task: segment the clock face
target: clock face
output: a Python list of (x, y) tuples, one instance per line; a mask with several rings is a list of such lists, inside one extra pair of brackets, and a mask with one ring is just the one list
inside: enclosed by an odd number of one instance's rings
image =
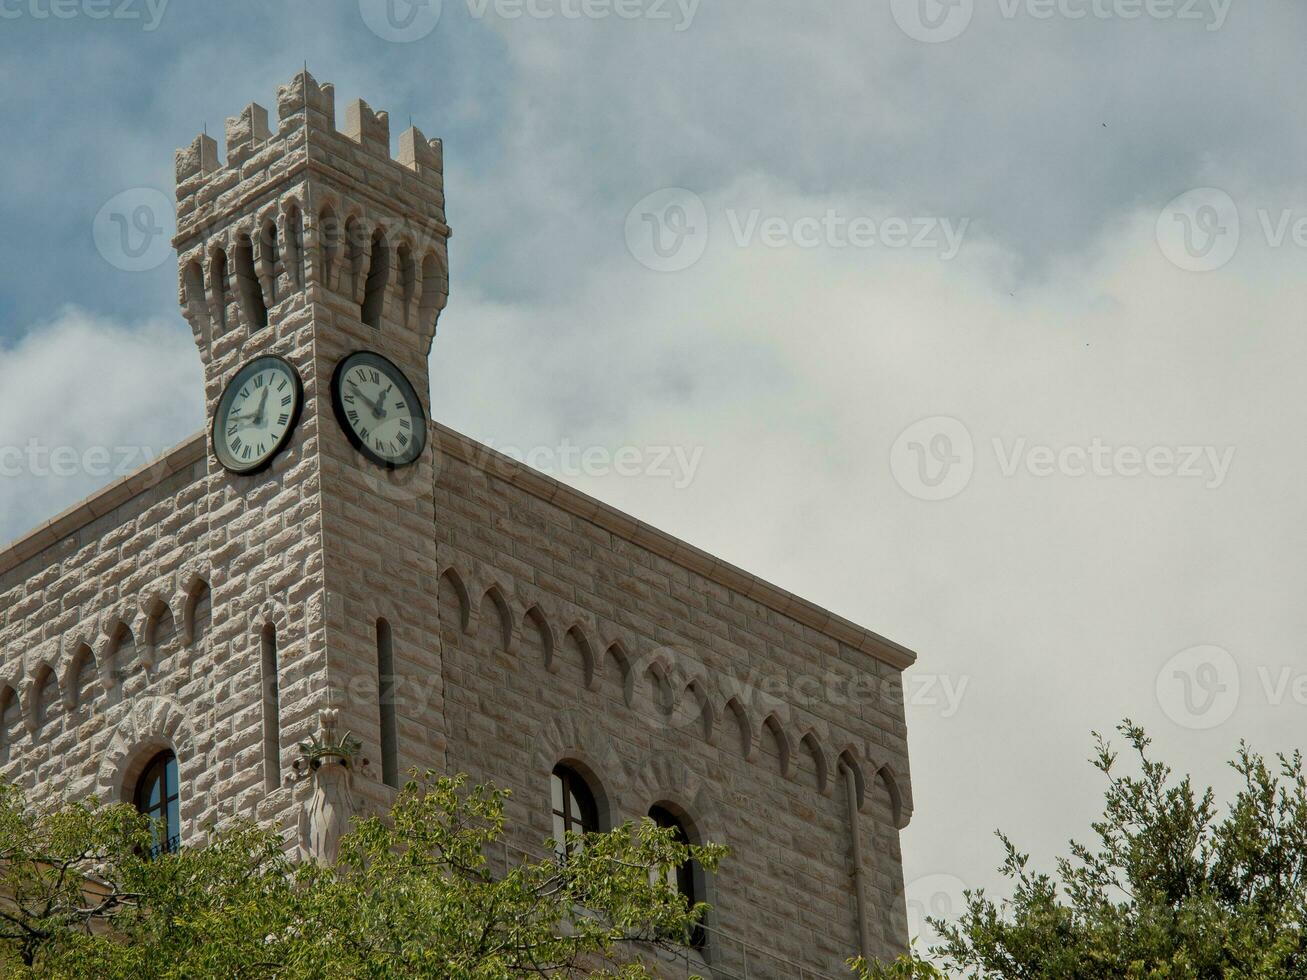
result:
[(215, 455), (224, 468), (236, 474), (251, 474), (265, 468), (289, 441), (302, 408), (303, 390), (298, 372), (290, 363), (279, 357), (270, 355), (254, 359), (241, 368), (228, 385), (219, 401), (213, 424), (212, 439)]
[(408, 465), (417, 460), (423, 452), (426, 439), (426, 418), (418, 394), (402, 371), (387, 359), (371, 351), (359, 351), (344, 358), (335, 370), (332, 386), (333, 405), (338, 419), (351, 444), (373, 462), (392, 468)]

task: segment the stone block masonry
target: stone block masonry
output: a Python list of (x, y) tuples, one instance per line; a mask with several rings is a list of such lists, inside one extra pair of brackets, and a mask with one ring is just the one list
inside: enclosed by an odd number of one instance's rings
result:
[(36, 794), (129, 800), (141, 769), (161, 749), (178, 757), (183, 842), (201, 842), (205, 826), (242, 814), (282, 825), (289, 845), (312, 855), (331, 835), (309, 825), (313, 781), (296, 778), (296, 746), (326, 722), (363, 740), (348, 788), (360, 810), (385, 807), (407, 768), (458, 771), (512, 789), (505, 855), (542, 854), (552, 830), (551, 771), (564, 763), (588, 783), (607, 826), (666, 808), (697, 838), (730, 844), (734, 855), (701, 892), (715, 906), (699, 968), (721, 977), (845, 976), (843, 960), (859, 951), (894, 956), (908, 939), (898, 835), (913, 812), (901, 683), (913, 653), (432, 422), (425, 453), (410, 468), (384, 470), (353, 449), (332, 414), (329, 384), (339, 359), (361, 348), (384, 354), (413, 381), (429, 418), (428, 356), (449, 290), (442, 145), (410, 127), (391, 158), (388, 116), (355, 100), (336, 129), (334, 91), (304, 70), (278, 92), (276, 127), (258, 104), (227, 121), (225, 162), (205, 135), (177, 153), (179, 302), (203, 361), (209, 415), (231, 376), (252, 357), (274, 353), (293, 364), (304, 384), (305, 408), (287, 448), (261, 473), (237, 477), (216, 463), (206, 431), (0, 551), (0, 774)]

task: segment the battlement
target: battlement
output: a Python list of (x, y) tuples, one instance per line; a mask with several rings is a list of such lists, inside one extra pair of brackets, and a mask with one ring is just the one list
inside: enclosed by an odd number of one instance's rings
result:
[(218, 142), (206, 132), (175, 152), (175, 167), (179, 238), (228, 192), (257, 177), (272, 178), (287, 176), (307, 161), (340, 166), (343, 171), (357, 176), (378, 167), (397, 176), (401, 167), (433, 192), (436, 204), (443, 208), (443, 147), (440, 139), (429, 139), (413, 125), (400, 134), (398, 156), (391, 156), (389, 114), (358, 98), (346, 105), (344, 129), (337, 129), (335, 118), (335, 89), (331, 83), (318, 83), (306, 69), (277, 89), (277, 131), (270, 128), (268, 109), (253, 102), (225, 122), (225, 162), (219, 158)]
[(336, 129), (334, 88), (303, 70), (277, 91), (275, 132), (266, 107), (253, 102), (225, 122), (225, 162), (215, 139), (204, 133), (175, 153), (180, 303), (205, 359), (253, 353), (245, 344), (269, 326), (295, 316), (314, 288), (319, 299), (332, 298), (371, 329), (410, 331), (414, 345), (428, 350), (448, 291), (447, 240), (450, 234), (444, 212), (442, 143), (411, 126), (399, 136), (397, 156), (391, 156), (389, 116), (357, 98), (346, 107), (344, 127)]

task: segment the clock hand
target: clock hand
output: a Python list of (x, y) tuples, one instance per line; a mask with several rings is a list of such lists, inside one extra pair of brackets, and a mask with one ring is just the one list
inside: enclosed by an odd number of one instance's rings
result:
[(379, 418), (385, 418), (388, 414), (384, 407), (384, 403), (390, 392), (393, 388), (393, 384), (379, 395), (376, 405), (376, 409)]
[(254, 424), (258, 426), (262, 426), (264, 421), (264, 415), (270, 389), (265, 388), (257, 411), (254, 418)]
[(379, 420), (382, 416), (377, 404), (365, 396), (358, 387), (351, 382), (349, 382), (351, 388), (356, 396), (362, 399), (369, 408), (375, 418)]

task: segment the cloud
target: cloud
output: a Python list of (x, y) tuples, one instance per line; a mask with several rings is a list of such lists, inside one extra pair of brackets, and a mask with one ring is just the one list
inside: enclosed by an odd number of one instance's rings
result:
[(0, 540), (9, 541), (106, 484), (146, 464), (200, 428), (204, 412), (201, 363), (186, 329), (159, 319), (129, 326), (70, 306), (29, 330), (22, 341), (0, 350)]

